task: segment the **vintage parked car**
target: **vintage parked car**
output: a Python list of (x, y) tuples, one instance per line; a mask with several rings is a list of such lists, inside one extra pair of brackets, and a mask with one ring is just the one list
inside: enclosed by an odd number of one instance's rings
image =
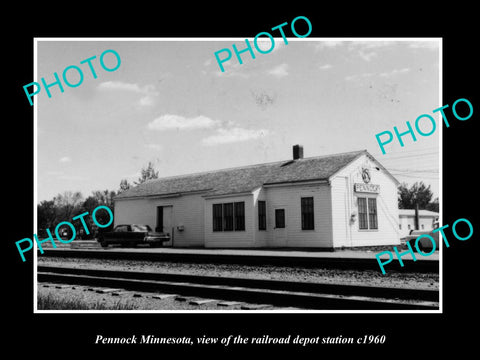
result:
[[(411, 230), (410, 234), (404, 237), (405, 243), (409, 242), (412, 248), (415, 249), (415, 242), (417, 238), (421, 235), (426, 234), (430, 235), (435, 241), (436, 249), (434, 250), (439, 251), (439, 231), (432, 232), (439, 227), (439, 223), (435, 222), (432, 230)], [(421, 252), (427, 253), (432, 251), (433, 244), (429, 238), (423, 236), (418, 243), (418, 247)]]
[(164, 242), (168, 242), (170, 239), (170, 235), (165, 233), (155, 232), (147, 225), (131, 224), (121, 224), (123, 225), (118, 225), (110, 232), (98, 233), (97, 240), (103, 248), (111, 244), (119, 244), (125, 247), (134, 247), (139, 244), (147, 244), (153, 247), (160, 247)]

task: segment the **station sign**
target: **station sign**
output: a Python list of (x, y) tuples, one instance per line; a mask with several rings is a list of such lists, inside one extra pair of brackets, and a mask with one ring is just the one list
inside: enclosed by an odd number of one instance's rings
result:
[(355, 192), (368, 193), (379, 193), (380, 189), (380, 185), (376, 184), (364, 183), (354, 183), (354, 190)]

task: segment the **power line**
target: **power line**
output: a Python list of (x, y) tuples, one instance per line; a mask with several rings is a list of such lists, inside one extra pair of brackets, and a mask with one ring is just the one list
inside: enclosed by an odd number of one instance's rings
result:
[(439, 150), (439, 147), (437, 146), (433, 147), (429, 147), (423, 148), (419, 150), (400, 150), (399, 152), (395, 152), (389, 153), (385, 155), (383, 153), (379, 152), (371, 152), (372, 155), (377, 154), (383, 156), (394, 155), (398, 155), (414, 153), (418, 153), (422, 151)]
[(439, 169), (435, 170), (433, 169), (423, 170), (426, 169), (433, 164), (430, 162), (418, 162), (412, 163), (412, 161), (407, 162), (409, 163), (400, 163), (392, 164), (392, 166), (384, 165), (387, 170), (392, 171), (409, 172), (407, 171), (422, 172), (439, 172)]
[(417, 178), (426, 179), (437, 180), (440, 178), (438, 177), (434, 177), (422, 175), (414, 175), (402, 174), (398, 174), (392, 173), (392, 175), (400, 177)]
[(422, 169), (402, 169), (390, 168), (388, 169), (391, 173), (393, 171), (398, 172), (402, 172), (411, 173), (409, 172), (418, 173), (438, 173), (439, 171), (439, 169), (438, 168), (428, 169)]
[(391, 157), (382, 159), (381, 161), (394, 160), (402, 159), (407, 158), (425, 156), (437, 155), (440, 153), (438, 152), (431, 152), (429, 153), (424, 153), (422, 154), (420, 153), (408, 155), (404, 155), (396, 157)]

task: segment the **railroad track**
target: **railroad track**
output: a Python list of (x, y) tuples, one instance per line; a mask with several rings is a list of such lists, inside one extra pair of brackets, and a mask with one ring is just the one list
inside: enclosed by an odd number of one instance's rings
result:
[(191, 275), (181, 274), (89, 269), (47, 266), (37, 266), (37, 281), (103, 287), (121, 288), (127, 290), (150, 292), (163, 292), (214, 299), (266, 304), (284, 307), (294, 307), (308, 309), (364, 310), (438, 310), (439, 291), (413, 289), (331, 284), (258, 279)]

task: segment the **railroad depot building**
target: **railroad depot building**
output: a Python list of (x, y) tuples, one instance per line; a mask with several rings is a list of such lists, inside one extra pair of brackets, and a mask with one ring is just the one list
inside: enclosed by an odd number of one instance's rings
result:
[(398, 181), (374, 158), (366, 150), (323, 156), (303, 158), (303, 147), (295, 145), (293, 149), (293, 159), (284, 161), (151, 180), (121, 193), (115, 199), (114, 225), (127, 224), (147, 224), (153, 229), (171, 234), (171, 239), (165, 246), (182, 247), (231, 248), (285, 247), (332, 249), (342, 247), (388, 245), (400, 245), (397, 193)]

